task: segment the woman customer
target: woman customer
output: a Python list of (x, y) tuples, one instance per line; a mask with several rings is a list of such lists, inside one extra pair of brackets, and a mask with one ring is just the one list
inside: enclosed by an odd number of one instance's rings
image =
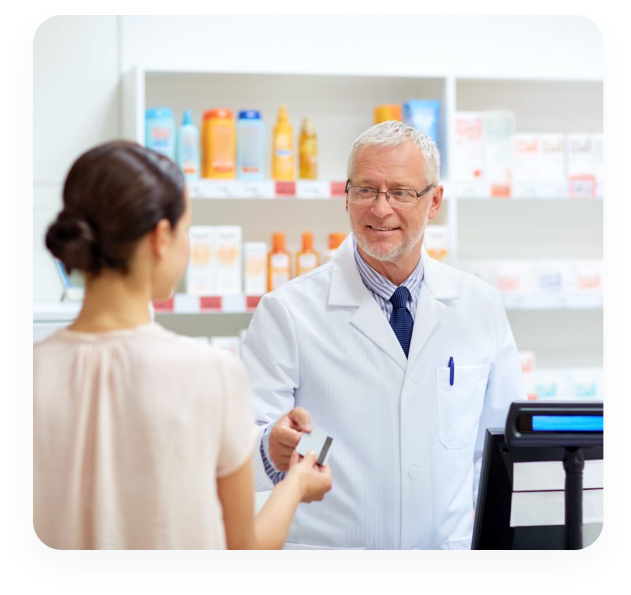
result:
[(278, 484), (260, 513), (255, 518), (252, 455), (254, 447), (254, 420), (245, 370), (237, 359), (228, 353), (171, 332), (150, 320), (149, 301), (168, 298), (185, 270), (189, 255), (188, 231), (192, 213), (181, 171), (171, 160), (131, 142), (117, 141), (101, 145), (82, 155), (70, 169), (63, 191), (64, 208), (47, 232), (46, 246), (70, 271), (76, 269), (85, 274), (85, 298), (77, 321), (34, 347), (34, 528), (44, 544), (57, 549), (130, 549), (281, 548), (298, 503), (321, 499), (331, 487), (330, 468), (316, 465), (313, 453), (299, 461), (296, 454), (286, 478)]

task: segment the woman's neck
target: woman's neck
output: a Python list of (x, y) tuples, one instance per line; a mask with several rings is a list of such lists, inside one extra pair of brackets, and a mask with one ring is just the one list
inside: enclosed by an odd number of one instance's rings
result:
[(125, 276), (117, 272), (106, 270), (97, 276), (86, 280), (86, 285), (83, 305), (79, 315), (69, 329), (81, 332), (100, 332), (127, 329), (151, 322), (149, 303), (151, 296), (150, 284), (139, 280), (130, 275)]

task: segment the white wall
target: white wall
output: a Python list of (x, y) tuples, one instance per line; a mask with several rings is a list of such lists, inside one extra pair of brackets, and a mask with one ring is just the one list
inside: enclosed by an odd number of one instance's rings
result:
[(50, 256), (43, 243), (46, 228), (60, 209), (62, 184), (69, 167), (79, 154), (94, 145), (120, 136), (120, 115), (118, 17), (60, 16), (46, 20), (38, 29), (34, 38), (34, 166), (33, 171), (34, 235), (34, 299), (38, 301), (59, 299), (62, 287)]
[(152, 70), (174, 70), (189, 69), (193, 71), (379, 75), (384, 76), (458, 76), (462, 77), (602, 80), (603, 71), (603, 44), (599, 29), (585, 17), (513, 16), (492, 17), (434, 16), (244, 16), (170, 17), (123, 16), (121, 26), (122, 72), (138, 64)]

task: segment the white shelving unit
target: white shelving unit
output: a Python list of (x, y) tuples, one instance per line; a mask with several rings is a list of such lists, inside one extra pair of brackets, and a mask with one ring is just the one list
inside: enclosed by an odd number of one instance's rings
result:
[[(270, 240), (273, 231), (285, 231), (289, 251), (297, 251), (302, 231), (313, 231), (317, 250), (324, 250), (327, 234), (336, 231), (350, 232), (340, 186), (346, 179), (346, 155), (356, 137), (373, 123), (373, 107), (382, 103), (402, 103), (411, 98), (439, 99), (442, 103), (440, 125), (443, 180), (446, 186), (445, 201), (439, 217), (432, 223), (447, 225), (450, 232), (450, 262), (468, 259), (526, 259), (559, 258), (598, 259), (603, 257), (603, 199), (550, 199), (543, 189), (533, 188), (531, 199), (492, 199), (485, 195), (472, 197), (464, 189), (449, 182), (453, 121), (456, 111), (509, 110), (516, 114), (517, 132), (550, 133), (601, 133), (603, 124), (603, 84), (596, 80), (538, 80), (445, 77), (243, 73), (146, 70), (138, 66), (127, 73), (124, 83), (124, 134), (144, 143), (144, 108), (162, 105), (173, 107), (177, 119), (185, 109), (192, 109), (195, 122), (200, 122), (203, 111), (215, 107), (261, 110), (270, 142), (279, 104), (286, 104), (296, 135), (303, 116), (313, 116), (319, 140), (319, 172), (322, 183), (297, 184), (293, 191), (279, 191), (271, 180), (260, 184), (203, 180), (190, 185), (195, 225), (240, 224), (243, 229), (243, 241)], [(519, 349), (537, 353), (537, 366), (602, 365), (602, 295), (506, 295), (505, 302)], [(251, 317), (251, 307), (214, 310), (211, 324), (237, 335)], [(162, 323), (180, 332), (190, 331), (192, 310), (180, 316), (156, 313)], [(549, 348), (551, 323), (554, 328), (556, 351)]]

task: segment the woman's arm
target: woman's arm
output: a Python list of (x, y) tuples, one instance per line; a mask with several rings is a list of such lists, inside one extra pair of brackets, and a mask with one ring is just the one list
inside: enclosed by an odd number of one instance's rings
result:
[(274, 489), (259, 514), (254, 517), (254, 485), (252, 463), (250, 459), (239, 469), (231, 475), (218, 479), (218, 493), (223, 509), (224, 522), (228, 549), (279, 549), (283, 546), (298, 504), (302, 501), (322, 500), (326, 492), (331, 489), (331, 476), (329, 467), (321, 467), (315, 464), (316, 455), (312, 453), (296, 463), (298, 456), (296, 452), (292, 466), (284, 479)]

